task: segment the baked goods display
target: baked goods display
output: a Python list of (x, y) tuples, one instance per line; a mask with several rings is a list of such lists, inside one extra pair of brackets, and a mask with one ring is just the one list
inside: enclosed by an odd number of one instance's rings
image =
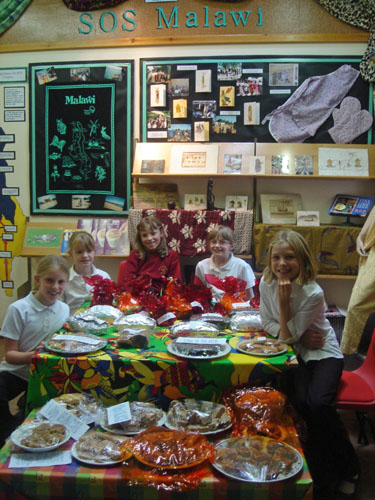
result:
[(259, 483), (279, 481), (290, 478), (299, 472), (303, 465), (303, 461), (302, 457), (298, 451), (287, 444), (262, 436), (253, 436), (251, 437), (239, 436), (220, 441), (215, 447), (215, 459), (213, 463), (214, 467), (224, 474), (232, 478), (246, 481)]
[(66, 394), (63, 394), (53, 399), (67, 410), (81, 420), (87, 423), (95, 421), (97, 416), (103, 411), (104, 405), (100, 402), (94, 399), (94, 398), (83, 393), (70, 393)]
[(208, 401), (196, 400), (188, 398), (188, 399), (173, 400), (170, 405), (167, 414), (166, 427), (173, 429), (180, 429), (192, 432), (198, 432), (204, 434), (209, 434), (216, 433), (231, 428), (231, 418), (224, 405)]
[(25, 450), (35, 452), (48, 451), (58, 447), (70, 439), (70, 432), (65, 425), (48, 422), (31, 422), (31, 423), (20, 426), (11, 434), (11, 439), (13, 443)]
[(171, 328), (171, 334), (174, 339), (181, 336), (188, 337), (211, 336), (217, 336), (219, 332), (218, 328), (210, 322), (201, 320), (194, 320), (190, 321), (184, 321), (174, 324)]
[(227, 392), (223, 397), (223, 401), (231, 415), (234, 430), (233, 434), (240, 435), (250, 436), (258, 434), (284, 441), (288, 435), (286, 424), (289, 420), (285, 412), (285, 406), (286, 400), (285, 395), (271, 387), (248, 387), (244, 386), (237, 387)]
[(72, 456), (76, 459), (85, 463), (95, 465), (110, 465), (119, 463), (131, 457), (132, 453), (129, 448), (123, 447), (121, 445), (127, 438), (124, 436), (119, 436), (106, 432), (100, 432), (90, 431), (77, 440), (72, 447)]
[(151, 427), (164, 424), (166, 417), (164, 411), (156, 407), (153, 403), (133, 401), (129, 403), (131, 415), (131, 420), (111, 425), (108, 424), (106, 415), (104, 415), (101, 424), (104, 429), (110, 432), (115, 432), (115, 433), (128, 435), (135, 434)]
[(94, 352), (104, 348), (107, 344), (107, 340), (100, 339), (94, 335), (81, 332), (76, 332), (72, 334), (58, 334), (49, 339), (45, 343), (45, 349), (61, 354), (86, 354)]
[(138, 330), (133, 329), (129, 328), (124, 328), (118, 332), (119, 336), (117, 340), (117, 343), (120, 348), (133, 348), (146, 349), (149, 343), (149, 337), (150, 333), (148, 329)]
[(224, 330), (229, 327), (229, 321), (230, 321), (228, 316), (225, 316), (219, 313), (201, 313), (203, 314), (196, 315), (191, 318), (191, 321), (202, 321), (206, 323), (210, 323), (214, 325), (218, 330)]
[(221, 344), (217, 344), (198, 342), (194, 343), (194, 342), (185, 343), (176, 341), (178, 340), (174, 338), (167, 346), (168, 351), (172, 354), (178, 356), (186, 358), (197, 359), (213, 359), (222, 357), (226, 355), (230, 352), (231, 349), (228, 343)]
[(168, 429), (161, 427), (154, 427), (138, 434), (129, 440), (129, 445), (132, 449), (134, 455), (137, 460), (146, 465), (153, 467), (167, 469), (178, 469), (191, 467), (200, 464), (212, 456), (212, 447), (205, 436), (201, 434), (177, 430)]
[(263, 337), (256, 337), (252, 339), (241, 341), (236, 345), (236, 349), (241, 352), (246, 354), (250, 354), (256, 356), (276, 356), (288, 351), (288, 346), (276, 339), (273, 339), (262, 336)]
[(232, 314), (230, 321), (230, 328), (234, 333), (243, 332), (253, 332), (262, 330), (262, 325), (259, 311), (242, 311)]

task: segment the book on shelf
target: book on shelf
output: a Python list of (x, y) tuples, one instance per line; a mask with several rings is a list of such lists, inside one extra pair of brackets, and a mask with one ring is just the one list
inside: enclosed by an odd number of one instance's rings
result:
[(341, 194), (337, 194), (334, 199), (328, 211), (330, 215), (360, 216), (365, 217), (370, 210), (372, 206), (374, 201), (374, 197), (368, 197), (352, 195)]

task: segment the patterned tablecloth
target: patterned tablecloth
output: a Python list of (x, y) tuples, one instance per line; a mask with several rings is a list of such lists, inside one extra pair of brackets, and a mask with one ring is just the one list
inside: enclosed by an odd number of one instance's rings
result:
[(146, 350), (134, 349), (119, 349), (117, 345), (118, 334), (111, 328), (106, 336), (108, 343), (105, 349), (88, 356), (84, 355), (74, 357), (58, 355), (41, 350), (32, 360), (28, 394), (28, 409), (41, 406), (51, 398), (68, 392), (84, 392), (93, 396), (108, 405), (129, 400), (152, 401), (162, 408), (167, 409), (171, 400), (186, 397), (206, 400), (219, 401), (223, 389), (250, 382), (256, 384), (263, 383), (286, 370), (290, 365), (295, 357), (291, 348), (284, 354), (274, 357), (263, 358), (240, 353), (234, 348), (238, 341), (245, 337), (223, 332), (219, 335), (227, 338), (232, 349), (228, 356), (214, 360), (198, 360), (177, 358), (167, 351), (167, 345), (171, 340), (170, 330), (166, 328), (158, 328), (150, 338), (149, 346)]
[(174, 210), (158, 209), (131, 209), (129, 212), (129, 239), (132, 246), (136, 235), (136, 228), (142, 217), (152, 214), (159, 218), (166, 228), (167, 239), (169, 246), (182, 256), (187, 256), (204, 255), (210, 253), (207, 244), (207, 236), (210, 231), (219, 224), (228, 226), (234, 231), (234, 254), (238, 255), (243, 254), (250, 254), (253, 220), (253, 212), (250, 210), (246, 211), (202, 210), (188, 210), (178, 209)]
[[(109, 467), (83, 465), (73, 459), (71, 464), (60, 466), (16, 468), (9, 468), (9, 458), (12, 451), (9, 441), (0, 451), (0, 500), (64, 500), (68, 498), (80, 500), (108, 500), (113, 499), (134, 500), (266, 500), (312, 500), (312, 480), (305, 461), (302, 470), (296, 476), (283, 481), (267, 483), (250, 483), (229, 479), (217, 471), (206, 461), (201, 465), (177, 471), (162, 471), (142, 465), (132, 458), (123, 464)], [(230, 436), (230, 431), (215, 436), (215, 442)], [(72, 439), (60, 449), (70, 449), (74, 441)], [(182, 486), (184, 492), (174, 491)], [(31, 416), (35, 416), (35, 409)]]
[(257, 271), (262, 271), (266, 264), (267, 249), (271, 240), (275, 234), (281, 230), (288, 229), (293, 229), (299, 233), (304, 237), (317, 260), (318, 272), (324, 274), (333, 274), (338, 275), (343, 274), (352, 275), (357, 274), (358, 269), (359, 257), (356, 251), (356, 240), (360, 231), (361, 227), (323, 225), (315, 227), (312, 226), (306, 227), (291, 225), (285, 225), (255, 224), (253, 230), (254, 254)]

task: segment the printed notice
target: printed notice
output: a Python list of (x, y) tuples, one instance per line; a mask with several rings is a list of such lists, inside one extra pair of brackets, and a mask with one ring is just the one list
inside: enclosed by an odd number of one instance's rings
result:
[(62, 465), (67, 465), (71, 463), (72, 459), (70, 450), (66, 450), (64, 451), (53, 451), (33, 453), (16, 453), (12, 454), (10, 460), (8, 468), (17, 468), (42, 467)]
[(2, 195), (5, 196), (19, 196), (19, 188), (2, 188)]
[(78, 439), (89, 430), (89, 426), (78, 418), (73, 414), (67, 410), (61, 405), (54, 400), (50, 400), (49, 402), (44, 405), (38, 413), (40, 414), (52, 422), (62, 424), (66, 426), (69, 430), (73, 438), (77, 440)]
[(10, 68), (6, 69), (0, 69), (0, 83), (21, 82), (25, 82), (27, 81), (27, 77), (26, 68)]
[(7, 122), (22, 122), (26, 120), (25, 110), (5, 110), (4, 113), (4, 121)]
[(113, 425), (118, 423), (127, 421), (131, 420), (131, 412), (129, 402), (125, 402), (120, 404), (112, 406), (107, 408), (107, 415), (108, 425)]
[(25, 108), (25, 87), (4, 87), (4, 108)]
[(202, 344), (206, 345), (210, 344), (215, 345), (223, 345), (227, 342), (225, 338), (210, 338), (188, 337), (179, 337), (176, 339), (176, 343), (180, 343), (187, 344), (191, 343), (196, 344)]

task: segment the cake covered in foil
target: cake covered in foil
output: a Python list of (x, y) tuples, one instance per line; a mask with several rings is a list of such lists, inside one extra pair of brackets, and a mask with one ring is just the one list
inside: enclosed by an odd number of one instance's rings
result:
[(117, 319), (122, 317), (123, 313), (117, 308), (109, 305), (96, 305), (87, 309), (87, 313), (92, 315), (100, 319), (102, 319), (111, 323)]
[(173, 337), (186, 336), (203, 336), (201, 335), (215, 336), (219, 333), (219, 329), (211, 323), (205, 321), (199, 320), (194, 321), (182, 322), (174, 324), (171, 328), (171, 332)]
[(230, 329), (234, 332), (241, 332), (262, 331), (262, 324), (260, 315), (259, 311), (244, 311), (240, 312), (234, 314), (231, 318), (230, 323)]
[(127, 315), (115, 320), (113, 323), (113, 327), (118, 331), (127, 329), (136, 330), (145, 330), (151, 332), (156, 328), (156, 321), (152, 318), (142, 313), (135, 314)]
[(201, 313), (203, 314), (196, 315), (192, 317), (192, 321), (204, 321), (204, 322), (213, 324), (217, 329), (222, 330), (229, 328), (229, 320), (228, 316), (225, 316), (219, 313)]
[(72, 328), (73, 331), (78, 332), (90, 333), (96, 335), (104, 334), (108, 329), (111, 325), (108, 321), (101, 319), (85, 311), (69, 317), (67, 321), (68, 325)]

